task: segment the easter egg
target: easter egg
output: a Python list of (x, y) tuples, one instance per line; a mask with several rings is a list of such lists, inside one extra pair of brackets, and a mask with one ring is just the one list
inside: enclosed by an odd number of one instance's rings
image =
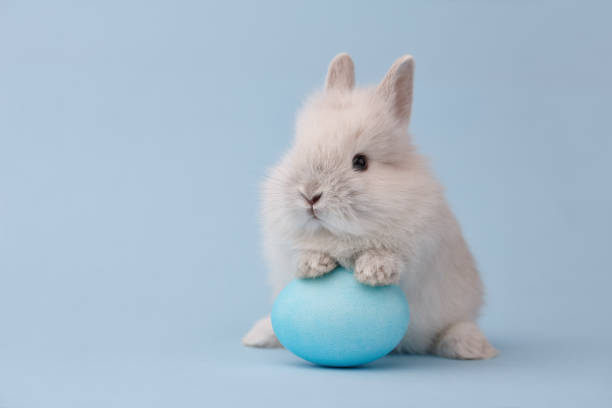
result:
[(296, 279), (286, 286), (280, 293), (274, 303), (271, 315), (272, 326), (278, 339), (283, 346), (301, 358), (319, 365), (341, 367), (362, 365), (385, 356), (397, 346), (405, 334), (409, 321), (409, 307), (403, 291), (397, 285), (374, 287), (363, 284), (356, 280), (351, 271), (340, 267), (327, 274), (314, 279)]

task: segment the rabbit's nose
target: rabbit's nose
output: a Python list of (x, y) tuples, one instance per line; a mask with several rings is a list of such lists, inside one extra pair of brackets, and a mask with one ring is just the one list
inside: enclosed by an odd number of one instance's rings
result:
[(313, 205), (321, 199), (322, 193), (318, 193), (309, 198), (308, 196), (300, 192), (301, 195), (308, 204)]
[(322, 194), (323, 193), (318, 193), (311, 197), (310, 201), (313, 205), (321, 198)]

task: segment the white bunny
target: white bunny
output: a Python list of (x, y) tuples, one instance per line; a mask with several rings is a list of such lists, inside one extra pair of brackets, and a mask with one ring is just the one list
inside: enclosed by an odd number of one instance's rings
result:
[[(295, 140), (291, 149), (270, 173), (263, 186), (263, 206), (262, 215), (265, 254), (269, 262), (270, 278), (275, 295), (296, 276), (309, 279), (329, 272), (338, 264), (353, 269), (357, 280), (370, 285), (401, 284), (410, 305), (411, 319), (408, 329), (396, 352), (433, 353), (450, 358), (467, 359), (487, 359), (497, 354), (475, 322), (482, 304), (483, 287), (473, 259), (458, 224), (445, 200), (442, 187), (432, 175), (423, 157), (416, 152), (408, 132), (412, 101), (414, 64), (412, 56), (403, 56), (395, 62), (381, 83), (376, 88), (354, 89), (354, 65), (348, 54), (339, 54), (330, 63), (324, 90), (309, 98), (297, 119)], [(242, 340), (246, 346), (279, 347), (269, 317), (258, 321)]]

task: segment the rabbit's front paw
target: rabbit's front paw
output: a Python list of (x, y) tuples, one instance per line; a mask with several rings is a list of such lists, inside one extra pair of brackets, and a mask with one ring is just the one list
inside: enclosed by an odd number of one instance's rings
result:
[(385, 286), (399, 283), (400, 275), (400, 265), (399, 258), (391, 252), (383, 250), (370, 250), (363, 253), (355, 260), (355, 277), (361, 282), (373, 286)]
[(297, 264), (297, 276), (300, 278), (312, 278), (320, 276), (331, 271), (337, 266), (337, 262), (330, 256), (324, 253), (316, 251), (304, 251), (298, 255)]

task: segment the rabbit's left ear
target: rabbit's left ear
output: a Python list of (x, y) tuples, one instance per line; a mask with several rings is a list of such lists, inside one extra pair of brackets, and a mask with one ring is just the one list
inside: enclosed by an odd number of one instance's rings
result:
[(327, 91), (332, 90), (349, 91), (353, 89), (355, 82), (354, 65), (350, 56), (344, 52), (334, 57), (329, 66), (325, 84), (325, 90)]
[(405, 55), (397, 60), (392, 66), (377, 89), (377, 93), (388, 102), (391, 109), (399, 120), (408, 122), (410, 118), (413, 92), (414, 61), (411, 55)]

